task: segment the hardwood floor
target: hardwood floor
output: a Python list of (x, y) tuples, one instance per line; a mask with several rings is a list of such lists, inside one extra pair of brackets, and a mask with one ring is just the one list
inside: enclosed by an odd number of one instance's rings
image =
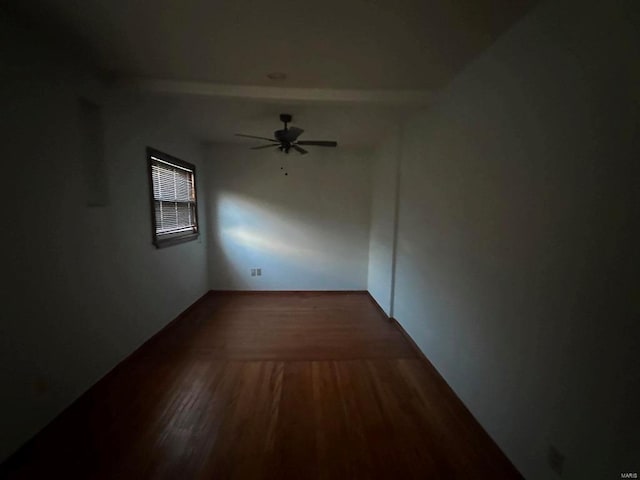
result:
[(506, 479), (522, 478), (427, 361), (422, 358), (395, 325), (381, 313), (366, 293), (210, 293), (116, 368), (0, 467), (2, 478), (199, 479)]

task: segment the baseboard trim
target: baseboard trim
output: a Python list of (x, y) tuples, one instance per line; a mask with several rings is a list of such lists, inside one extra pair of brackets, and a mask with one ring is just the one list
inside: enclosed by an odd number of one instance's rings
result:
[(99, 381), (115, 373), (117, 369), (118, 369), (129, 360), (135, 357), (136, 354), (143, 350), (146, 345), (152, 343), (157, 336), (162, 332), (173, 327), (176, 324), (182, 319), (193, 311), (211, 295), (213, 291), (208, 290), (172, 320), (146, 340), (138, 347), (120, 362), (115, 367), (102, 377)]
[(391, 320), (392, 318), (385, 311), (380, 305), (370, 292), (367, 290), (366, 292), (368, 296), (371, 301), (376, 307), (384, 316), (386, 318)]
[(520, 472), (506, 455), (492, 437), (488, 433), (460, 398), (442, 375), (427, 357), (397, 319), (390, 317), (390, 319), (396, 327), (410, 344), (427, 369), (433, 374), (442, 389), (446, 391), (449, 396), (464, 410), (473, 421), (476, 428), (483, 432), (486, 437), (502, 454), (511, 465), (515, 471)]
[(429, 367), (435, 371), (443, 382), (447, 383), (442, 376), (435, 368), (428, 359), (424, 353), (415, 342), (398, 321), (393, 317), (389, 317), (391, 321), (394, 325), (401, 333), (410, 345), (415, 352), (417, 356), (423, 360), (428, 363)]
[(301, 293), (306, 294), (361, 294), (369, 293), (365, 290), (214, 290), (209, 290), (209, 293), (216, 294), (247, 294), (251, 295), (256, 294), (297, 294)]
[(62, 417), (75, 405), (81, 402), (86, 398), (90, 391), (96, 388), (101, 384), (106, 382), (118, 372), (127, 366), (127, 364), (143, 351), (145, 346), (154, 340), (160, 333), (169, 328), (187, 315), (200, 305), (211, 293), (211, 291), (207, 291), (200, 297), (177, 316), (145, 341), (107, 372), (92, 384), (74, 400), (65, 407), (48, 422), (8, 456), (4, 459), (0, 461), (0, 478), (4, 478), (5, 471), (9, 471), (10, 467), (13, 462), (19, 461), (20, 456), (28, 452), (37, 436), (44, 430), (56, 422)]

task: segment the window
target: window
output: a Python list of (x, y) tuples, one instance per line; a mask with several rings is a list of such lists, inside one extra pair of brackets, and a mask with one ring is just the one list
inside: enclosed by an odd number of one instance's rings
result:
[(159, 248), (196, 239), (198, 236), (197, 205), (195, 186), (195, 169), (193, 165), (151, 148), (147, 148), (147, 152), (150, 182), (151, 209), (153, 240), (153, 244)]

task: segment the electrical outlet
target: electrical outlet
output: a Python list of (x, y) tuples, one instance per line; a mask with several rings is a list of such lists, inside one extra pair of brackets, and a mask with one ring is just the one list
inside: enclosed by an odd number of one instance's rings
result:
[(262, 271), (261, 268), (257, 268), (256, 270), (256, 274), (257, 276), (261, 276), (262, 275)]
[(251, 270), (251, 274), (252, 278), (254, 276), (256, 276), (256, 270), (257, 269), (253, 268)]
[(547, 455), (547, 460), (550, 467), (558, 476), (562, 476), (563, 469), (565, 458), (557, 449), (557, 448), (550, 444)]

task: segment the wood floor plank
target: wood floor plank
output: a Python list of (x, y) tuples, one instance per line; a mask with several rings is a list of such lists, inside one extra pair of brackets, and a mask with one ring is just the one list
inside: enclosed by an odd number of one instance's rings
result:
[(284, 292), (280, 293), (212, 293), (205, 297), (105, 377), (0, 467), (0, 478), (191, 479), (447, 479), (490, 478), (511, 479), (522, 478), (429, 363), (418, 355), (399, 329), (385, 317), (365, 293)]
[(303, 478), (312, 480), (317, 478), (319, 467), (317, 455), (316, 426), (312, 368), (311, 362), (294, 361), (285, 363), (283, 377), (281, 400), (275, 439), (276, 445), (273, 452), (271, 467), (266, 473), (266, 478), (277, 480), (281, 478)]
[(187, 355), (220, 359), (253, 360), (297, 360), (348, 359), (377, 357), (392, 358), (415, 358), (415, 352), (394, 325), (385, 319), (363, 293), (327, 293), (301, 292), (282, 294), (275, 293), (259, 294), (210, 294), (204, 303), (208, 310), (201, 306), (190, 316), (171, 326), (170, 333), (154, 340), (154, 352), (160, 351), (173, 356)]

